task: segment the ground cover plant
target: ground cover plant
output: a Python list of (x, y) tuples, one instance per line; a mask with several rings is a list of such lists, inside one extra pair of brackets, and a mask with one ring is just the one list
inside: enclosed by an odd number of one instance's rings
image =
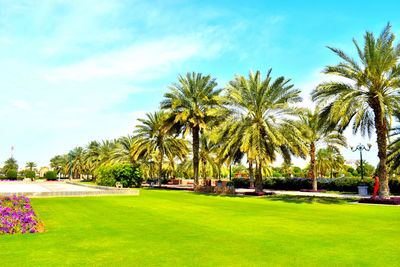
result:
[[(111, 196), (75, 198), (39, 198), (31, 200), (36, 212), (45, 225), (47, 232), (33, 235), (9, 235), (0, 237), (0, 266), (50, 266), (69, 265), (92, 266), (191, 266), (280, 266), (284, 265), (307, 266), (347, 266), (352, 265), (373, 266), (396, 266), (400, 259), (400, 230), (398, 226), (400, 219), (399, 207), (356, 204), (346, 204), (318, 203), (307, 201), (281, 200), (253, 197), (237, 197), (217, 196), (176, 191), (141, 189), (140, 196)], [(371, 242), (372, 237), (379, 242)]]
[(29, 198), (25, 197), (8, 196), (0, 199), (0, 235), (8, 234), (27, 233), (33, 233), (38, 232), (39, 221), (31, 205)]

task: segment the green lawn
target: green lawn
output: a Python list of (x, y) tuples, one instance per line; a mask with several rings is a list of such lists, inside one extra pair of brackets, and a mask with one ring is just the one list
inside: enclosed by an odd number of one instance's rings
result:
[(138, 265), (169, 266), (184, 265), (231, 266), (300, 265), (304, 266), (325, 265), (357, 265), (394, 266), (400, 263), (400, 206), (384, 206), (316, 203), (301, 201), (264, 199), (251, 197), (229, 197), (202, 195), (186, 192), (142, 190), (140, 196), (119, 196), (55, 198), (41, 198), (33, 199), (34, 208), (47, 227), (46, 233), (9, 236), (0, 236), (0, 266), (50, 266), (71, 265), (94, 266), (125, 266)]

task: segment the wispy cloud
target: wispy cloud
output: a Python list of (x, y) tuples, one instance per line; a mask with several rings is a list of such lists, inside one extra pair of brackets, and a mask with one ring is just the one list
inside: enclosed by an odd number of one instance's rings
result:
[(48, 73), (47, 78), (51, 81), (67, 80), (83, 82), (94, 79), (120, 78), (124, 77), (134, 80), (139, 80), (156, 78), (166, 74), (171, 68), (171, 66), (194, 57), (207, 57), (211, 55), (215, 55), (219, 50), (221, 46), (216, 43), (209, 45), (205, 39), (201, 36), (170, 36), (161, 40), (135, 44), (129, 47), (87, 59), (81, 62), (67, 66), (54, 69)]

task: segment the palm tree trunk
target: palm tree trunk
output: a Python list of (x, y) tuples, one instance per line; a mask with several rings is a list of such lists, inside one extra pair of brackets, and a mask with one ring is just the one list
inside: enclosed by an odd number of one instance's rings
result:
[(202, 160), (202, 173), (204, 184), (202, 185), (206, 186), (207, 185), (206, 182), (207, 182), (206, 179), (206, 161), (204, 160)]
[(174, 178), (174, 163), (173, 158), (170, 162), (172, 170), (171, 171), (171, 180), (175, 179)]
[(250, 188), (254, 188), (254, 180), (253, 165), (253, 160), (249, 160), (248, 163), (249, 161), (249, 172), (250, 184)]
[(193, 152), (193, 164), (194, 178), (193, 176), (194, 182), (194, 186), (197, 186), (199, 183), (198, 175), (199, 173), (199, 126), (196, 126), (192, 128), (192, 132)]
[(310, 154), (311, 160), (310, 164), (311, 168), (312, 184), (313, 190), (317, 191), (317, 181), (315, 165), (315, 152), (316, 148), (314, 143), (311, 143), (310, 148)]
[(262, 175), (262, 168), (261, 163), (256, 160), (256, 164), (255, 181), (255, 188), (256, 192), (263, 192)]
[(159, 152), (158, 173), (158, 185), (161, 186), (161, 182), (162, 170), (163, 152), (162, 148), (161, 150), (160, 148)]
[(382, 116), (382, 111), (378, 101), (376, 101), (374, 106), (375, 124), (376, 133), (377, 137), (378, 150), (379, 164), (378, 162), (377, 172), (379, 179), (379, 187), (380, 185), (379, 193), (379, 197), (386, 199), (390, 197), (388, 182), (388, 174), (386, 162), (387, 154), (387, 125), (386, 121)]

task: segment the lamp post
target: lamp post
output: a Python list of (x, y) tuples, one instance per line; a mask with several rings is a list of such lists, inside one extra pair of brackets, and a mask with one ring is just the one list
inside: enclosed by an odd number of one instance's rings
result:
[(59, 166), (57, 167), (59, 172), (59, 177), (58, 181), (61, 181), (61, 170), (62, 166)]
[(361, 178), (361, 182), (358, 186), (358, 190), (360, 195), (368, 195), (368, 187), (364, 182), (363, 171), (362, 152), (363, 150), (368, 151), (370, 151), (372, 145), (371, 144), (367, 144), (368, 148), (361, 144), (360, 144), (355, 147), (355, 148), (351, 146), (350, 149), (351, 147), (352, 152), (354, 152), (358, 150), (360, 151), (360, 160)]

